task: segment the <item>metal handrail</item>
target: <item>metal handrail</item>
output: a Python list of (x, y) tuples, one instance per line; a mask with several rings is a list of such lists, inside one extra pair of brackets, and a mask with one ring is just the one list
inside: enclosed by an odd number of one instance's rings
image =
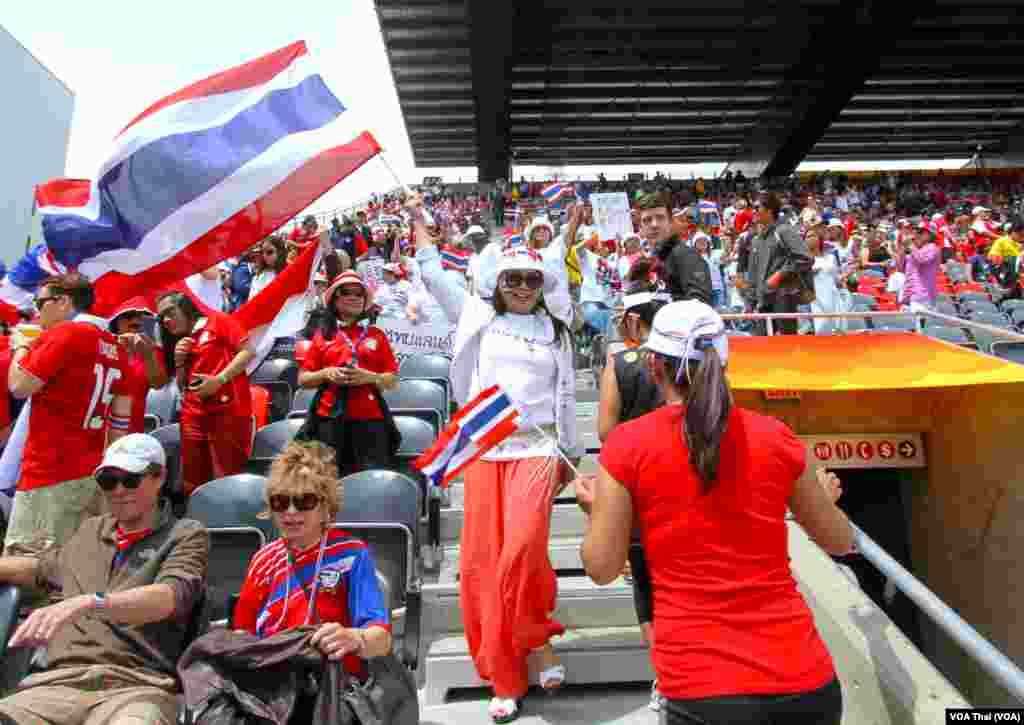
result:
[(1020, 701), (1024, 703), (1024, 672), (919, 580), (894, 559), (860, 529), (852, 523), (857, 551), (884, 575), (945, 633), (961, 646), (965, 652), (1004, 688)]
[(766, 320), (768, 324), (768, 331), (770, 335), (774, 334), (771, 322), (777, 319), (855, 319), (897, 317), (899, 318), (914, 317), (918, 332), (922, 329), (921, 322), (925, 317), (952, 323), (958, 326), (981, 331), (991, 335), (1015, 342), (1024, 342), (1024, 335), (1017, 332), (975, 321), (952, 316), (929, 310), (921, 310), (916, 312), (904, 311), (878, 311), (831, 313), (802, 312), (794, 313), (729, 313), (721, 314), (722, 320)]

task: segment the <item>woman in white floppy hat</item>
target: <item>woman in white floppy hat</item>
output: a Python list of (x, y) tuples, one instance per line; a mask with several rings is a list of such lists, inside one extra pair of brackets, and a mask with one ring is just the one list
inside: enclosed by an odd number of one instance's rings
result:
[(601, 450), (599, 476), (576, 480), (577, 499), (591, 517), (580, 555), (589, 576), (599, 584), (611, 583), (623, 571), (634, 521), (638, 523), (653, 589), (653, 659), (666, 723), (785, 723), (839, 725), (842, 712), (842, 695), (830, 655), (816, 629), (810, 609), (798, 591), (789, 566), (786, 514), (788, 507), (813, 540), (832, 554), (845, 554), (852, 549), (853, 533), (847, 518), (834, 504), (841, 491), (837, 478), (824, 472), (807, 473), (804, 446), (782, 421), (735, 406), (724, 372), (730, 350), (723, 320), (708, 305), (692, 300), (667, 304), (656, 313), (646, 345), (649, 370), (666, 402), (662, 407), (613, 429)]
[(419, 197), (406, 201), (415, 217), (417, 256), (424, 282), (452, 322), (457, 321), (451, 375), (454, 397), (461, 406), (485, 389), (499, 383), (521, 413), (520, 430), (466, 470), (464, 516), (460, 548), (460, 596), (466, 636), (479, 675), (492, 683), (495, 695), (488, 709), (494, 722), (509, 722), (519, 715), (520, 700), (528, 688), (528, 657), (531, 650), (543, 648), (544, 665), (540, 685), (551, 691), (565, 682), (565, 671), (548, 644), (551, 637), (564, 633), (564, 626), (553, 620), (558, 586), (548, 555), (549, 521), (553, 497), (569, 478), (558, 457), (558, 447), (571, 459), (581, 456), (576, 427), (574, 355), (569, 330), (573, 314), (567, 288), (554, 265), (562, 259), (546, 261), (537, 250), (520, 246), (500, 251), (493, 273), (494, 293), (492, 302), (472, 295), (444, 274), (438, 252), (419, 213)]

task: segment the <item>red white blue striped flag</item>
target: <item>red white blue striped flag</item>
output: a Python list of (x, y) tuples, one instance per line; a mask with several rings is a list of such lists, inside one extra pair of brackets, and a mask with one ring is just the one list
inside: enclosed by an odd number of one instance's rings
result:
[(456, 413), (447, 429), (442, 432), (435, 443), (414, 462), (414, 466), (424, 473), (435, 486), (446, 487), (463, 470), (518, 429), (520, 413), (499, 386), (495, 385), (485, 390)]

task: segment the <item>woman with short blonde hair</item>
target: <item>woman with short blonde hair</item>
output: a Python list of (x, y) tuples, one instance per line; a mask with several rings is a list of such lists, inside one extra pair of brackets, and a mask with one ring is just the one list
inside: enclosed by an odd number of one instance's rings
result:
[(366, 678), (365, 659), (390, 653), (392, 644), (390, 616), (377, 580), (373, 558), (366, 544), (331, 526), (342, 505), (342, 490), (336, 474), (333, 450), (316, 441), (291, 443), (273, 462), (265, 491), (266, 515), (272, 519), (281, 537), (262, 548), (252, 557), (233, 616), (233, 626), (262, 638), (302, 626), (317, 626), (311, 641), (327, 658), (341, 660), (346, 670), (357, 677)]

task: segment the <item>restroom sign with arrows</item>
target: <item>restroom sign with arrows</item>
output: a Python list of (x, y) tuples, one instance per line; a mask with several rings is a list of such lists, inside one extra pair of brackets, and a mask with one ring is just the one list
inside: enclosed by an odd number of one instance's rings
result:
[(850, 434), (798, 436), (806, 446), (808, 466), (835, 468), (918, 468), (926, 465), (922, 435), (918, 433), (901, 433), (897, 434)]

